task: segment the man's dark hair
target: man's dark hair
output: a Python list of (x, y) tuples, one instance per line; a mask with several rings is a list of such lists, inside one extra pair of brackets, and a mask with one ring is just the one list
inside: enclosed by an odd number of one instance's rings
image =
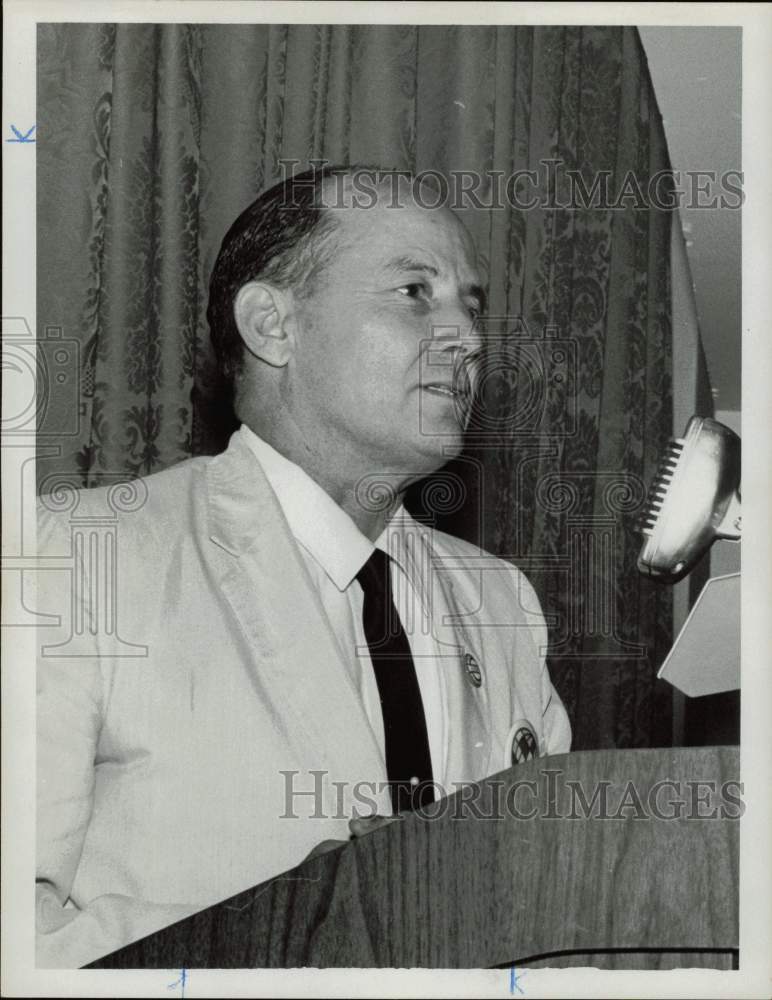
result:
[(231, 383), (242, 367), (244, 346), (234, 318), (234, 302), (239, 289), (250, 281), (262, 278), (278, 287), (310, 291), (313, 281), (328, 260), (325, 250), (329, 235), (336, 228), (335, 213), (325, 209), (322, 196), (323, 181), (333, 176), (350, 175), (357, 167), (325, 164), (287, 178), (262, 194), (237, 218), (224, 237), (210, 280), (207, 315), (213, 347), (221, 373)]

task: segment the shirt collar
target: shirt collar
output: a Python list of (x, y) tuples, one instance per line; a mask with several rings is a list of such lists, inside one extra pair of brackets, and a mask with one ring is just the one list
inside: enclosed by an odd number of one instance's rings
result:
[(407, 522), (414, 523), (401, 505), (374, 544), (362, 533), (348, 514), (299, 466), (286, 458), (243, 423), (239, 432), (259, 462), (275, 494), (294, 537), (310, 554), (340, 591), (345, 591), (376, 547), (386, 552), (405, 570), (405, 546), (395, 539), (395, 533), (401, 540)]

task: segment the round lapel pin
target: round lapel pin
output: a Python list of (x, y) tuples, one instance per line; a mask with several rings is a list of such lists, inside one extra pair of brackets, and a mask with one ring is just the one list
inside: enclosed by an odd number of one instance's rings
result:
[(467, 652), (464, 657), (464, 665), (468, 681), (476, 688), (482, 687), (482, 674), (480, 666), (473, 655)]

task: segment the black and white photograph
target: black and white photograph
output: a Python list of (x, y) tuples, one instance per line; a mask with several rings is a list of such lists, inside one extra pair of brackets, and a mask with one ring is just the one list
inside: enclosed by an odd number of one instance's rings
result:
[(5, 13), (3, 399), (3, 994), (23, 996), (766, 996), (770, 995), (770, 589), (769, 196), (772, 12), (767, 4), (547, 5), (167, 2), (7, 3)]

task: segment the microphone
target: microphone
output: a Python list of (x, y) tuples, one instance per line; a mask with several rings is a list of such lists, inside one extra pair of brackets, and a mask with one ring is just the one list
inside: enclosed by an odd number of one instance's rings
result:
[(738, 541), (741, 535), (740, 479), (741, 467), (741, 439), (729, 428), (714, 419), (693, 416), (690, 420), (682, 437), (670, 441), (648, 493), (639, 528), (645, 537), (637, 564), (640, 572), (662, 582), (674, 583), (686, 576), (718, 537)]

